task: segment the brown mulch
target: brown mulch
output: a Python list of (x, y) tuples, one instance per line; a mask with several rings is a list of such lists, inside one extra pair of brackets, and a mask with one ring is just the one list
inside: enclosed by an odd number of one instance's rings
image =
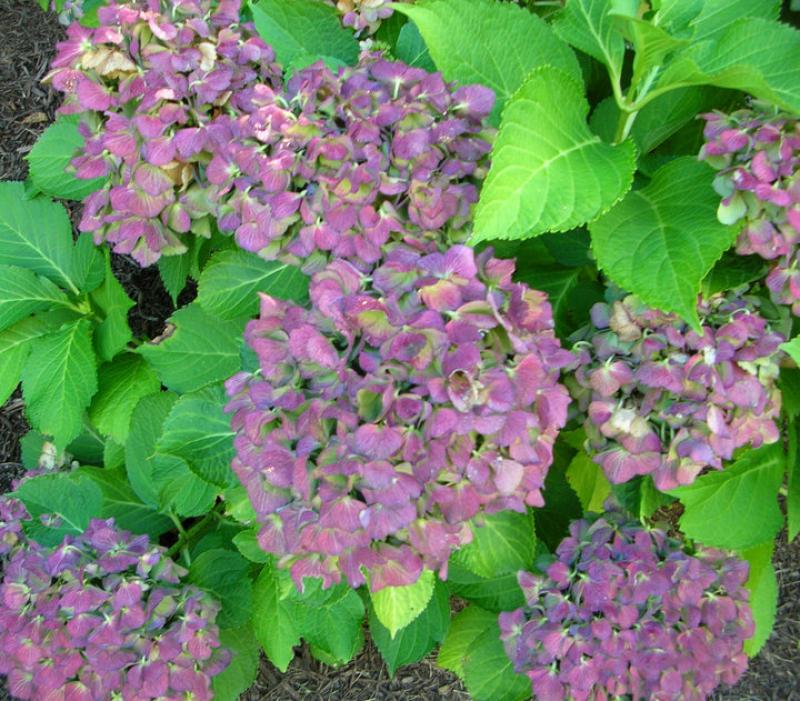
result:
[[(51, 90), (38, 84), (48, 69), (56, 41), (64, 34), (53, 15), (41, 13), (35, 0), (0, 0), (0, 180), (24, 179), (28, 168), (23, 158), (44, 128), (51, 122), (60, 99)], [(354, 661), (335, 670), (315, 660), (304, 646), (285, 674), (264, 660), (256, 684), (242, 697), (242, 701), (468, 701), (469, 697), (456, 677), (435, 666), (435, 656), (401, 669), (391, 678), (375, 647), (368, 639), (364, 649)], [(800, 701), (800, 539), (787, 545), (784, 534), (779, 541), (774, 560), (780, 583), (780, 604), (774, 633), (737, 687), (715, 695), (715, 701)], [(113, 256), (113, 270), (131, 298), (137, 303), (128, 317), (135, 336), (148, 338), (157, 337), (174, 308), (154, 266), (144, 270), (126, 256)], [(22, 400), (17, 392), (0, 410), (0, 493), (8, 490), (19, 459), (19, 439), (28, 428), (24, 418)], [(10, 698), (0, 678), (0, 701)], [(184, 303), (193, 295), (190, 289), (180, 299)], [(69, 206), (74, 221), (75, 205)]]

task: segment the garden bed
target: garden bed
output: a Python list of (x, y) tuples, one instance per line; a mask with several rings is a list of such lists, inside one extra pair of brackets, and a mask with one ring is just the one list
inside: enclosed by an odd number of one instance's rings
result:
[[(33, 0), (5, 0), (0, 25), (0, 180), (23, 180), (27, 171), (23, 158), (43, 129), (52, 121), (60, 98), (50, 89), (40, 85), (62, 31), (53, 14), (42, 13)], [(326, 701), (402, 700), (407, 701), (467, 701), (469, 697), (456, 677), (434, 665), (433, 658), (402, 668), (391, 678), (377, 650), (368, 642), (363, 652), (352, 662), (336, 670), (317, 661), (304, 648), (283, 674), (264, 659), (256, 685), (241, 698), (251, 701), (293, 701), (301, 699), (322, 699)], [(800, 539), (788, 545), (784, 533), (778, 541), (774, 561), (781, 590), (776, 625), (770, 639), (737, 686), (714, 697), (722, 701), (792, 701), (800, 698), (800, 675), (797, 662), (800, 639)], [(114, 255), (113, 269), (128, 295), (137, 303), (128, 316), (134, 335), (153, 338), (163, 331), (166, 319), (175, 310), (154, 266), (143, 270), (127, 258)], [(0, 493), (8, 490), (20, 458), (19, 441), (27, 429), (21, 395), (15, 394), (0, 410)], [(179, 301), (186, 303), (194, 293), (189, 287)], [(0, 685), (0, 700), (5, 690)]]

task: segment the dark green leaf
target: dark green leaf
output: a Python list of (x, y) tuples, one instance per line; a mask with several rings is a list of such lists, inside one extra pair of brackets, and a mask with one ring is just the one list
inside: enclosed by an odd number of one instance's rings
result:
[(463, 661), (464, 679), (466, 687), (474, 701), (523, 701), (531, 696), (531, 682), (526, 676), (514, 672), (511, 661), (505, 652), (503, 644), (500, 639), (499, 625), (495, 622), (492, 626), (479, 635), (471, 644)]
[(260, 653), (258, 642), (253, 633), (252, 627), (250, 623), (238, 628), (224, 628), (220, 630), (220, 643), (221, 647), (231, 652), (232, 657), (228, 667), (212, 679), (212, 687), (215, 701), (239, 701), (240, 695), (253, 685), (257, 677), (259, 667)]
[(26, 269), (7, 265), (0, 265), (0, 332), (35, 312), (42, 311), (57, 306), (69, 306), (70, 302), (66, 295), (51, 281)]
[(486, 579), (475, 574), (451, 557), (448, 567), (448, 574), (447, 585), (452, 594), (472, 602), (486, 609), (497, 612), (512, 610), (524, 605), (524, 598), (518, 584), (516, 572)]
[(286, 598), (291, 595), (293, 584), (285, 577), (281, 577), (279, 572), (273, 564), (268, 563), (262, 570), (253, 588), (253, 622), (255, 635), (270, 661), (281, 671), (285, 672), (294, 655), (293, 647), (300, 643), (300, 634), (295, 624), (292, 607), (286, 604)]
[(216, 599), (223, 604), (216, 621), (220, 628), (236, 628), (245, 625), (253, 612), (253, 598), (252, 583), (248, 575), (250, 564), (239, 554), (230, 550), (216, 549), (203, 552), (192, 560), (188, 577), (190, 582), (212, 593)]
[(431, 58), (423, 38), (415, 24), (409, 22), (404, 25), (400, 31), (395, 48), (394, 53), (398, 59), (411, 66), (419, 67), (431, 72), (435, 72), (436, 67)]
[(536, 542), (533, 519), (529, 513), (520, 513), (509, 511), (504, 511), (482, 517), (479, 523), (470, 524), (473, 535), (473, 541), (453, 553), (453, 559), (481, 577), (490, 578), (530, 568), (534, 560)]
[(445, 640), (439, 652), (438, 665), (462, 678), (464, 674), (464, 662), (476, 640), (482, 636), (486, 631), (491, 630), (497, 625), (497, 614), (493, 611), (488, 611), (475, 605), (470, 605), (455, 615), (451, 623)]

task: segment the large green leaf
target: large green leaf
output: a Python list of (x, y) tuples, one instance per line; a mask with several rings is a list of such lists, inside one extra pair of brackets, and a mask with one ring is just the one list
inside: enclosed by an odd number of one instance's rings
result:
[(416, 582), (408, 586), (385, 587), (376, 592), (371, 593), (371, 604), (377, 618), (388, 630), (392, 638), (396, 637), (397, 632), (413, 621), (427, 606), (433, 594), (435, 581), (434, 573), (426, 568)]
[(448, 567), (447, 587), (452, 594), (472, 602), (483, 608), (496, 612), (513, 610), (524, 605), (524, 597), (517, 581), (517, 573), (513, 572), (488, 578), (481, 577), (470, 570), (453, 557), (451, 557)]
[(35, 312), (61, 305), (70, 306), (69, 299), (53, 282), (26, 269), (7, 265), (0, 265), (0, 331)]
[(138, 351), (154, 368), (165, 386), (179, 393), (192, 392), (208, 385), (226, 380), (240, 368), (240, 351), (242, 344), (242, 333), (245, 323), (245, 319), (224, 320), (207, 313), (195, 302), (175, 312), (170, 319), (171, 327), (168, 334), (154, 342), (139, 347)]
[[(800, 427), (795, 417), (790, 421), (787, 431), (789, 435), (787, 457), (787, 491), (786, 500), (787, 522), (787, 537), (790, 543), (795, 539), (800, 531)], [(784, 369), (781, 373), (782, 377), (788, 373)], [(783, 386), (781, 391), (785, 391)]]
[(463, 663), (475, 641), (485, 632), (497, 624), (497, 614), (474, 605), (470, 605), (455, 615), (452, 621), (446, 638), (440, 649), (437, 661), (440, 666), (463, 678), (464, 672)]
[(78, 131), (80, 115), (61, 115), (43, 132), (26, 158), (29, 164), (30, 178), (37, 189), (49, 196), (70, 200), (81, 200), (102, 187), (108, 179), (104, 177), (86, 180), (77, 178), (70, 170), (70, 163), (84, 143), (84, 138)]
[(291, 595), (292, 584), (281, 577), (279, 572), (273, 564), (268, 563), (263, 568), (253, 587), (253, 623), (255, 635), (270, 661), (281, 671), (285, 672), (294, 655), (293, 647), (300, 643), (300, 634), (294, 620), (292, 608), (286, 604), (286, 598)]
[(692, 157), (674, 159), (657, 170), (647, 187), (632, 192), (612, 210), (590, 225), (593, 246), (600, 268), (615, 282), (627, 290), (636, 294), (646, 303), (663, 310), (676, 312), (695, 327), (699, 326), (696, 308), (701, 281), (737, 236), (737, 228), (720, 224), (716, 215), (719, 197), (712, 188), (713, 172), (708, 166)]
[(55, 443), (62, 449), (81, 432), (83, 413), (97, 389), (96, 359), (91, 344), (91, 326), (88, 320), (78, 320), (38, 340), (33, 346), (22, 373), (23, 394), (28, 415), (34, 428), (53, 437)]
[(0, 404), (4, 403), (19, 383), (22, 370), (32, 347), (32, 341), (57, 329), (60, 324), (60, 310), (27, 318), (0, 332), (0, 357), (3, 361), (0, 365)]
[(529, 513), (519, 513), (511, 511), (502, 511), (495, 514), (487, 515), (481, 519), (482, 523), (470, 525), (473, 535), (473, 541), (454, 553), (453, 559), (483, 578), (490, 578), (532, 567), (535, 554), (536, 542), (533, 519)]
[(127, 441), (132, 414), (137, 404), (143, 397), (158, 391), (160, 386), (157, 376), (141, 357), (130, 352), (118, 356), (112, 362), (102, 365), (99, 369), (99, 389), (92, 401), (89, 411), (89, 418), (97, 429), (104, 435), (109, 436), (123, 446)]
[(547, 64), (560, 69), (576, 81), (581, 80), (580, 68), (572, 50), (558, 38), (541, 18), (513, 4), (501, 4), (487, 0), (423, 0), (417, 3), (397, 5), (396, 10), (409, 16), (419, 29), (436, 66), (448, 80), (456, 80), (462, 83), (480, 83), (493, 89), (498, 97), (494, 115), (498, 117), (504, 105), (520, 87), (533, 69)]
[(511, 660), (506, 654), (500, 636), (499, 624), (495, 621), (491, 626), (477, 637), (471, 644), (463, 661), (464, 680), (466, 687), (474, 701), (523, 701), (531, 696), (531, 682), (526, 676), (514, 672)]
[(436, 72), (436, 67), (431, 58), (424, 40), (417, 26), (411, 22), (407, 22), (400, 30), (394, 50), (394, 54), (398, 59), (411, 66), (423, 68), (430, 72)]
[(230, 663), (221, 673), (214, 676), (212, 680), (212, 688), (215, 701), (239, 701), (240, 695), (252, 686), (257, 677), (260, 659), (260, 652), (258, 642), (255, 637), (250, 623), (238, 628), (224, 628), (220, 630), (220, 646), (229, 651), (232, 655)]
[(568, 466), (566, 473), (567, 480), (577, 495), (584, 510), (602, 513), (604, 502), (611, 492), (611, 487), (601, 469), (584, 450), (579, 450)]
[(211, 258), (200, 276), (197, 301), (204, 310), (223, 319), (232, 319), (245, 316), (253, 316), (258, 312), (259, 302), (258, 292), (265, 292), (274, 297), (303, 304), (307, 301), (309, 279), (297, 267), (275, 261), (267, 261), (247, 251), (236, 250), (219, 252)]
[(92, 233), (86, 232), (79, 235), (72, 250), (72, 270), (73, 278), (81, 292), (90, 292), (94, 290), (104, 281), (106, 274), (104, 263), (108, 254), (107, 250), (97, 247), (94, 243)]
[(210, 592), (223, 606), (217, 618), (217, 624), (222, 628), (237, 628), (245, 624), (250, 619), (253, 607), (252, 584), (248, 572), (250, 563), (235, 551), (224, 549), (212, 549), (201, 553), (192, 560), (188, 577), (190, 582)]
[(173, 526), (170, 519), (146, 505), (137, 497), (128, 481), (123, 467), (113, 469), (85, 466), (73, 473), (87, 476), (102, 490), (102, 506), (99, 517), (106, 519), (114, 518), (117, 527), (139, 534), (148, 534), (155, 542), (160, 535), (170, 530)]
[(442, 642), (450, 624), (450, 609), (448, 589), (443, 583), (437, 580), (432, 598), (423, 612), (413, 621), (392, 638), (388, 630), (375, 616), (374, 610), (370, 607), (369, 614), (370, 635), (386, 664), (391, 675), (400, 667), (420, 660), (431, 651), (436, 644)]
[(750, 570), (746, 586), (750, 593), (750, 606), (752, 610), (755, 627), (754, 635), (744, 643), (744, 650), (749, 657), (754, 657), (761, 649), (771, 634), (774, 624), (777, 610), (778, 596), (778, 584), (772, 560), (775, 541), (771, 540), (740, 552), (741, 556), (749, 562)]
[[(31, 536), (44, 545), (51, 546), (59, 544), (65, 535), (77, 535), (84, 531), (92, 518), (100, 517), (103, 500), (101, 489), (89, 477), (72, 475), (68, 473), (57, 473), (37, 476), (23, 482), (13, 495), (23, 502), (32, 520), (25, 523), (26, 529)], [(42, 521), (40, 517), (46, 515), (56, 515), (58, 519)]]
[(222, 387), (211, 387), (196, 393), (182, 396), (172, 408), (163, 426), (163, 432), (156, 445), (157, 453), (174, 455), (183, 459), (196, 474), (204, 480), (220, 487), (227, 486), (236, 480), (229, 464), (234, 455), (233, 438), (235, 434), (223, 409), (226, 399)]
[(161, 510), (173, 511), (180, 516), (187, 517), (202, 516), (212, 508), (221, 489), (204, 480), (194, 473), (186, 461), (176, 456), (155, 453), (152, 462), (152, 479), (158, 493), (158, 500)]
[(694, 44), (678, 53), (665, 69), (655, 88), (708, 84), (740, 90), (794, 112), (800, 111), (800, 31), (788, 25), (756, 17), (749, 17), (734, 21), (714, 38)]
[(685, 507), (680, 520), (681, 531), (687, 536), (709, 546), (742, 550), (772, 540), (783, 525), (783, 517), (776, 496), (784, 478), (785, 460), (783, 450), (779, 443), (749, 451), (722, 471), (714, 471), (700, 477), (691, 485), (670, 490), (669, 494), (678, 497)]
[(132, 333), (127, 320), (128, 310), (135, 305), (114, 275), (110, 265), (110, 254), (106, 249), (105, 276), (102, 284), (90, 294), (90, 298), (93, 304), (99, 309), (102, 319), (96, 327), (94, 339), (96, 352), (99, 358), (104, 361), (109, 361), (127, 345), (132, 339)]
[(557, 34), (565, 41), (604, 64), (615, 81), (619, 82), (625, 51), (625, 40), (623, 35), (617, 28), (614, 17), (610, 14), (611, 4), (608, 0), (567, 0), (566, 5), (554, 20), (553, 26)]
[(616, 146), (605, 143), (591, 132), (586, 122), (589, 106), (580, 83), (561, 71), (548, 66), (533, 72), (506, 107), (493, 152), (492, 165), (482, 191), (475, 215), (475, 230), (472, 243), (485, 240), (522, 238), (550, 231), (568, 230), (592, 220), (615, 204), (630, 188), (635, 168), (635, 147), (630, 139)]
[(0, 182), (0, 265), (12, 265), (26, 268), (33, 272), (44, 276), (65, 289), (77, 294), (79, 289), (72, 275), (72, 246), (71, 225), (65, 208), (45, 197), (27, 198), (22, 182)]
[(692, 38), (694, 42), (719, 38), (729, 26), (739, 19), (757, 17), (768, 20), (776, 20), (780, 19), (781, 4), (780, 0), (704, 0), (702, 9), (690, 24), (693, 30)]
[(347, 64), (353, 64), (357, 61), (359, 51), (358, 44), (351, 32), (342, 27), (335, 9), (315, 0), (293, 0), (289, 2), (282, 0), (260, 0), (250, 5), (255, 25), (263, 40), (274, 48), (279, 63), (287, 66), (308, 55), (315, 60), (324, 57), (334, 58)]

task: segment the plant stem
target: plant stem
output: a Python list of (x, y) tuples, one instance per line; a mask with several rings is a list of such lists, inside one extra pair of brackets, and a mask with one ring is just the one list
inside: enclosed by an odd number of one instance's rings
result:
[(167, 557), (174, 558), (177, 553), (183, 551), (188, 562), (190, 565), (190, 558), (188, 554), (188, 544), (199, 535), (206, 531), (218, 516), (218, 512), (216, 508), (206, 514), (202, 519), (188, 529), (185, 529), (176, 514), (170, 513), (169, 516), (179, 532), (180, 536), (177, 542), (171, 546), (167, 552)]

